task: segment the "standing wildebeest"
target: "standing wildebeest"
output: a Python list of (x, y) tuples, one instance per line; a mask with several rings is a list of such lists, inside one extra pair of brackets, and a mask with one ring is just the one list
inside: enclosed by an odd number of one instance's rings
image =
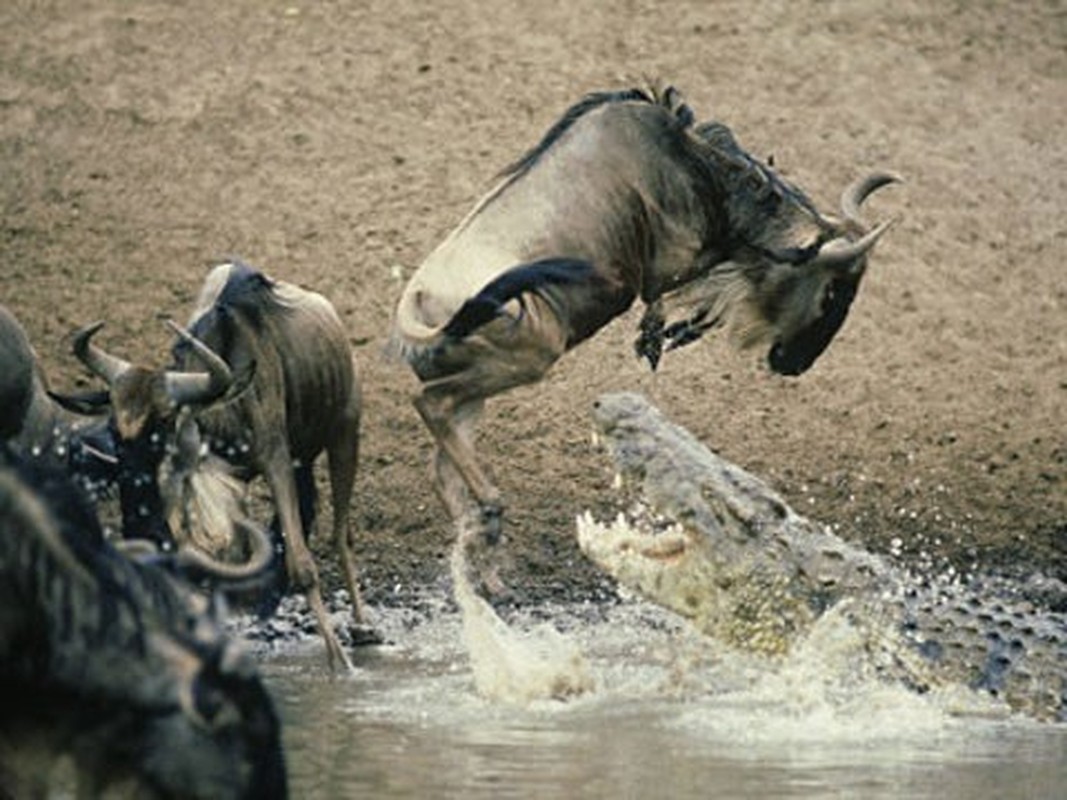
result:
[(107, 543), (90, 504), (64, 473), (20, 458), (0, 443), (0, 796), (45, 797), (58, 758), (69, 755), (76, 770), (79, 797), (96, 797), (114, 783), (134, 781), (140, 796), (166, 798), (285, 798), (288, 792), (278, 717), (249, 656), (224, 633), (211, 603), (162, 571), (130, 561)]
[[(114, 442), (105, 418), (88, 420), (83, 416), (70, 413), (68, 406), (87, 408), (102, 401), (94, 397), (62, 397), (51, 393), (36, 355), (17, 319), (4, 307), (0, 305), (0, 444), (6, 445), (12, 456), (21, 457), (39, 468), (61, 470), (95, 501), (118, 480), (118, 458), (113, 454)], [(251, 552), (248, 563), (240, 565), (223, 564), (192, 548), (183, 547), (166, 560), (173, 570), (191, 577), (226, 580), (232, 588), (253, 585), (261, 581), (270, 561), (270, 544), (259, 529), (243, 525)]]
[(115, 460), (106, 422), (72, 413), (50, 394), (45, 374), (22, 326), (8, 309), (0, 304), (0, 441), (7, 441), (16, 452), (41, 463), (65, 469), (94, 495), (104, 492), (115, 477)]
[[(289, 584), (305, 592), (326, 644), (330, 664), (352, 667), (326, 614), (316, 566), (305, 537), (313, 522), (315, 503), (313, 461), (325, 450), (328, 456), (333, 508), (333, 540), (340, 557), (357, 625), (364, 621), (348, 521), (350, 500), (357, 466), (361, 397), (354, 357), (343, 326), (331, 303), (320, 295), (271, 278), (240, 263), (224, 263), (209, 272), (186, 331), (177, 330), (180, 338), (174, 349), (176, 369), (139, 368), (98, 348), (90, 340), (101, 324), (92, 325), (75, 334), (75, 355), (109, 384), (120, 464), (119, 488), (126, 536), (149, 534), (182, 515), (182, 496), (161, 496), (160, 487), (183, 485), (174, 472), (199, 467), (196, 458), (178, 458), (201, 438), (246, 481), (262, 475), (269, 485), (283, 538)], [(248, 375), (248, 386), (232, 393), (233, 375)]]
[(698, 124), (672, 87), (662, 92), (629, 91), (591, 94), (566, 112), (539, 144), (506, 171), (502, 181), (426, 259), (407, 285), (395, 312), (394, 341), (424, 385), (414, 404), (435, 439), (436, 486), (454, 520), (474, 511), (475, 531), (493, 540), (499, 531), (502, 507), (499, 493), (479, 467), (471, 440), (473, 425), (487, 398), (517, 386), (537, 382), (560, 356), (641, 300), (647, 305), (636, 349), (655, 367), (666, 340), (668, 348), (690, 343), (711, 328), (730, 321), (739, 326), (744, 343), (769, 342), (768, 366), (777, 373), (795, 375), (810, 367), (842, 325), (865, 269), (868, 253), (890, 223), (868, 230), (857, 213), (868, 194), (897, 179), (875, 172), (843, 192), (841, 219), (822, 215), (802, 192), (744, 151), (724, 125)]

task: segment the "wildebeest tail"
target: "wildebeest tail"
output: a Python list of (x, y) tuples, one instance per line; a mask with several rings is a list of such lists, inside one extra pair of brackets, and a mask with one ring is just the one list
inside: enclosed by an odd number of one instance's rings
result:
[(571, 258), (547, 258), (510, 269), (484, 287), (478, 294), (466, 301), (444, 327), (442, 333), (450, 339), (462, 339), (481, 326), (504, 314), (504, 306), (508, 301), (519, 297), (524, 293), (549, 285), (565, 285), (587, 281), (593, 273), (593, 266), (590, 262)]

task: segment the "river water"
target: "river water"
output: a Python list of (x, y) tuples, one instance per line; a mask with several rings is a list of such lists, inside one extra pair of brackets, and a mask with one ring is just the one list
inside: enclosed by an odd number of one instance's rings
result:
[(267, 654), (264, 670), (283, 717), (293, 798), (411, 797), (416, 798), (935, 798), (940, 799), (1067, 798), (1067, 725), (1040, 724), (1010, 714), (961, 688), (922, 696), (876, 681), (846, 623), (829, 615), (784, 662), (771, 665), (722, 650), (664, 612), (633, 598), (611, 607), (576, 606), (538, 610), (541, 620), (510, 618), (508, 630), (545, 639), (536, 626), (553, 622), (549, 639), (578, 677), (563, 689), (585, 690), (560, 700), (544, 696), (544, 682), (528, 696), (487, 685), (481, 659), (528, 655), (519, 640), (497, 641), (488, 656), (471, 632), (470, 615), (443, 597), (423, 605), (421, 611), (379, 610), (375, 621), (391, 644), (357, 650), (354, 676), (330, 678), (317, 642), (301, 650)]

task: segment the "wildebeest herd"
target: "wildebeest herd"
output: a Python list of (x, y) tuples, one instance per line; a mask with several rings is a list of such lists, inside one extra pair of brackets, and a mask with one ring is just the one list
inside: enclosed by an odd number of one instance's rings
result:
[[(232, 261), (210, 271), (186, 328), (176, 326), (170, 367), (137, 366), (93, 343), (99, 322), (73, 333), (73, 352), (106, 386), (94, 395), (64, 396), (50, 391), (38, 358), (11, 310), (0, 309), (0, 687), (0, 792), (44, 793), (51, 763), (69, 755), (87, 795), (118, 780), (130, 780), (152, 797), (279, 797), (287, 794), (279, 721), (252, 660), (223, 630), (218, 595), (235, 592), (259, 597), (265, 609), (280, 589), (305, 592), (333, 667), (352, 669), (324, 608), (318, 571), (306, 542), (315, 515), (314, 461), (326, 452), (334, 507), (333, 535), (358, 625), (364, 622), (348, 515), (358, 458), (361, 386), (343, 325), (326, 298)], [(641, 300), (645, 308), (635, 349), (654, 369), (664, 351), (690, 343), (716, 327), (730, 327), (744, 346), (765, 344), (771, 371), (796, 376), (810, 367), (842, 327), (875, 243), (891, 223), (868, 227), (859, 216), (864, 200), (896, 177), (874, 172), (844, 189), (839, 215), (823, 215), (802, 191), (742, 149), (724, 124), (698, 121), (673, 88), (592, 93), (571, 107), (423, 263), (399, 298), (389, 350), (407, 361), (423, 385), (414, 402), (435, 443), (434, 482), (462, 546), (492, 544), (501, 530), (503, 503), (475, 458), (472, 429), (487, 398), (540, 379), (558, 358)], [(266, 479), (275, 512), (268, 534), (247, 516), (244, 485), (257, 476)], [(122, 529), (113, 542), (104, 536), (95, 506), (117, 495)]]

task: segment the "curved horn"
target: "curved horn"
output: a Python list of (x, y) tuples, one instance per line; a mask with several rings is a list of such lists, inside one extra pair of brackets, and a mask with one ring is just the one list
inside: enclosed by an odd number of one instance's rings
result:
[(175, 566), (188, 577), (194, 580), (204, 579), (219, 584), (221, 588), (234, 589), (252, 589), (265, 578), (273, 558), (273, 549), (265, 529), (242, 517), (234, 519), (234, 525), (244, 533), (250, 544), (251, 554), (244, 564), (230, 564), (215, 559), (198, 549), (188, 546), (180, 547), (175, 556)]
[(882, 187), (894, 183), (902, 182), (902, 178), (895, 174), (887, 172), (873, 172), (855, 181), (844, 190), (841, 197), (841, 207), (843, 216), (848, 220), (861, 228), (865, 227), (860, 217), (859, 208), (870, 194)]
[(163, 554), (157, 544), (149, 540), (139, 539), (121, 539), (113, 542), (114, 548), (125, 557), (135, 562), (159, 564), (175, 569), (187, 579), (193, 581), (206, 580), (225, 589), (242, 590), (255, 588), (266, 576), (273, 558), (273, 550), (267, 533), (260, 527), (243, 518), (234, 519), (235, 526), (243, 531), (250, 543), (251, 554), (244, 564), (230, 564), (214, 558), (194, 546), (183, 545), (172, 554)]
[(109, 354), (91, 343), (91, 339), (104, 325), (103, 320), (81, 328), (73, 334), (73, 354), (91, 371), (110, 385), (132, 367), (131, 363)]
[(190, 345), (207, 368), (207, 372), (184, 372), (168, 371), (165, 375), (165, 390), (168, 396), (176, 405), (197, 404), (207, 404), (222, 396), (232, 385), (233, 378), (231, 370), (224, 360), (202, 342), (168, 318), (163, 321), (177, 336)]
[(890, 229), (898, 220), (894, 218), (880, 224), (856, 241), (850, 241), (844, 237), (835, 238), (822, 246), (815, 257), (808, 263), (813, 266), (823, 266), (830, 267), (852, 265), (856, 259), (868, 252), (882, 235)]

